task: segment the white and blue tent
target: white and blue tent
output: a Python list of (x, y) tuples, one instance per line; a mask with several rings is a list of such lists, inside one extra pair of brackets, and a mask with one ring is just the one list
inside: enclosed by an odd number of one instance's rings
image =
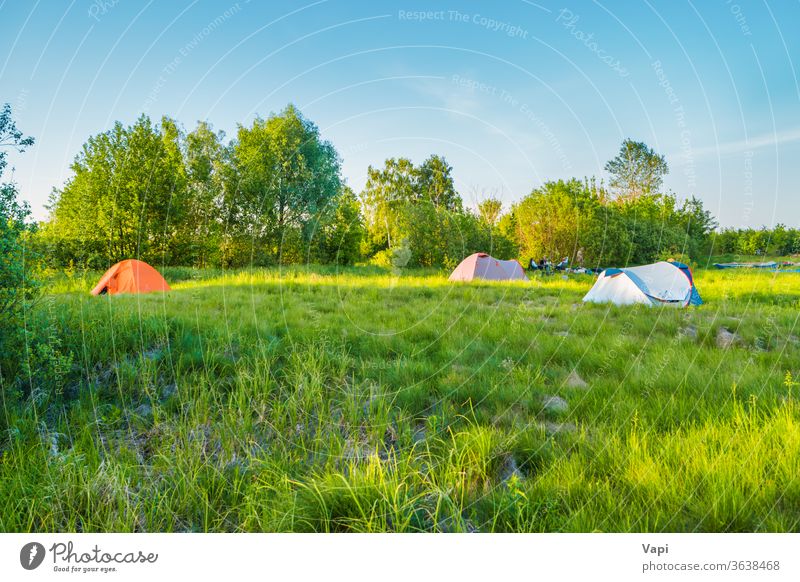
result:
[(600, 274), (595, 284), (583, 299), (584, 302), (603, 303), (613, 303), (619, 305), (643, 304), (650, 306), (670, 306), (683, 307), (702, 304), (702, 300), (696, 288), (690, 268), (684, 264), (670, 261), (635, 267), (607, 269)]

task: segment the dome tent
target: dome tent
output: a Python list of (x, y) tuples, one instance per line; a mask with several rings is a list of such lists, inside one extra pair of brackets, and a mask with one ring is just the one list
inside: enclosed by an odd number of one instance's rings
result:
[(157, 291), (170, 291), (170, 287), (158, 271), (145, 262), (133, 259), (128, 259), (117, 263), (107, 270), (98, 283), (91, 291), (91, 295), (130, 293), (143, 293)]
[(654, 264), (620, 269), (606, 269), (599, 276), (595, 284), (583, 299), (584, 302), (609, 303), (620, 305), (642, 304), (650, 306), (670, 306), (683, 307), (702, 304), (702, 300), (696, 288), (691, 271), (687, 265), (676, 262), (662, 262)]
[(528, 280), (520, 263), (516, 260), (498, 260), (485, 253), (475, 253), (464, 259), (455, 269), (449, 277), (449, 281), (471, 281), (475, 279), (492, 280)]

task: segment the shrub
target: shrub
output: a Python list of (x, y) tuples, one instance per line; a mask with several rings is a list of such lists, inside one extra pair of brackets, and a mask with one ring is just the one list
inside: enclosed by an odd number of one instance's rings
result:
[[(26, 238), (34, 227), (29, 221), (30, 209), (27, 203), (19, 200), (16, 183), (0, 183), (0, 383), (4, 377), (10, 377), (16, 369), (21, 358), (22, 334), (24, 313), (26, 306), (35, 296), (37, 287), (34, 280), (30, 277), (32, 261), (26, 250)], [(17, 129), (11, 115), (10, 106), (6, 105), (0, 113), (0, 144), (21, 151), (33, 144), (33, 139), (25, 136)], [(7, 164), (5, 152), (0, 151), (0, 179)]]

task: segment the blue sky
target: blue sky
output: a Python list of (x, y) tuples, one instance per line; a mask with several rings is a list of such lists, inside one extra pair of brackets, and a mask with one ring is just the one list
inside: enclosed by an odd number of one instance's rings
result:
[(22, 156), (12, 156), (16, 182), (41, 219), (49, 192), (70, 177), (69, 165), (85, 140), (120, 120), (129, 124), (143, 111), (155, 118), (168, 114), (189, 129), (202, 119), (233, 136), (237, 125), (295, 103), (339, 150), (346, 179), (357, 191), (363, 186), (367, 166), (397, 155), (419, 162), (432, 153), (443, 154), (453, 166), (457, 185), (467, 203), (494, 192), (509, 204), (549, 179), (598, 175), (626, 136), (643, 141), (667, 156), (671, 171), (665, 184), (681, 198), (694, 194), (727, 226), (800, 225), (800, 83), (798, 79), (800, 2), (743, 0), (608, 2), (462, 2), (347, 2), (339, 0), (291, 2), (135, 2), (131, 0), (0, 1), (0, 101), (11, 103), (20, 127), (37, 138), (37, 144)]

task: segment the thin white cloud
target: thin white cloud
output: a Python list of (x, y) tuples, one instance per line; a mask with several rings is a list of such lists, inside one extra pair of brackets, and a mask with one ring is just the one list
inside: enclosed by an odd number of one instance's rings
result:
[[(785, 144), (800, 141), (800, 127), (777, 132), (759, 135), (748, 139), (737, 140), (723, 143), (716, 145), (693, 148), (691, 152), (692, 156), (716, 156), (723, 157), (736, 154), (740, 154), (757, 149), (768, 147), (776, 147)], [(685, 153), (677, 155), (683, 155), (685, 158)]]

